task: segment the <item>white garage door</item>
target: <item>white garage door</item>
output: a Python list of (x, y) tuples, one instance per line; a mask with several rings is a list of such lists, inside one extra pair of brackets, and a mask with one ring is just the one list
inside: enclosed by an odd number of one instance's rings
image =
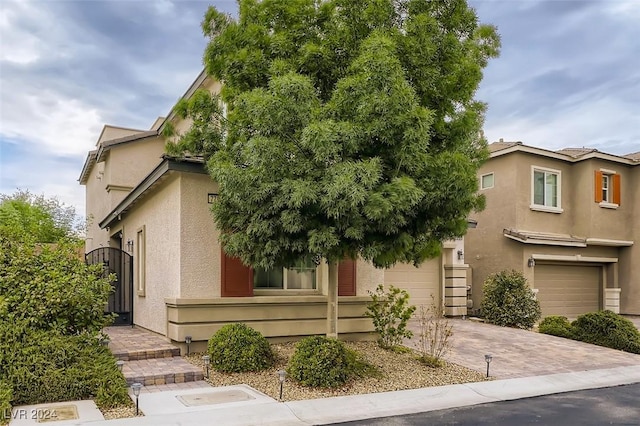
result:
[(406, 290), (410, 295), (410, 304), (417, 306), (422, 305), (430, 306), (433, 300), (440, 304), (440, 265), (439, 260), (425, 261), (418, 269), (411, 264), (397, 264), (392, 268), (385, 270), (385, 287), (392, 285)]
[(562, 315), (572, 318), (584, 313), (600, 310), (601, 290), (601, 278), (602, 268), (598, 266), (539, 265), (535, 265), (535, 283), (534, 287), (538, 289), (538, 299), (540, 303), (543, 317), (550, 315)]

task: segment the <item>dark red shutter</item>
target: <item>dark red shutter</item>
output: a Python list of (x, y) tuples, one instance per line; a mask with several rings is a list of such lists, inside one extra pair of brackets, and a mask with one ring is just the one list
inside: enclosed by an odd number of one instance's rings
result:
[(222, 249), (221, 266), (221, 297), (249, 297), (253, 296), (253, 270), (245, 265), (237, 258), (230, 257)]
[(346, 259), (339, 263), (338, 268), (338, 296), (356, 296), (356, 260)]

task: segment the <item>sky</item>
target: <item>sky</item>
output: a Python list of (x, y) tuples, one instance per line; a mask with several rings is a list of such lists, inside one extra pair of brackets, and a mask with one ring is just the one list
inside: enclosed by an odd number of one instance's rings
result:
[[(202, 70), (202, 56), (206, 43), (199, 26), (209, 4), (235, 15), (235, 0), (0, 0), (0, 193), (9, 194), (20, 188), (74, 205), (81, 216), (85, 213), (84, 188), (77, 181), (88, 151), (93, 149), (104, 124), (147, 130), (158, 116), (165, 116)], [(501, 138), (543, 148), (588, 147), (619, 155), (640, 151), (640, 0), (469, 0), (482, 22), (496, 25), (502, 38), (501, 56), (488, 64), (476, 98), (489, 104), (484, 131), (490, 143)]]

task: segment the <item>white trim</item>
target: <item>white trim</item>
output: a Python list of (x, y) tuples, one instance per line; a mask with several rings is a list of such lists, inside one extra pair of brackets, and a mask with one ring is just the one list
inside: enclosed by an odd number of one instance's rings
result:
[(564, 210), (562, 208), (558, 208), (549, 206), (543, 206), (535, 204), (531, 204), (530, 206), (530, 210), (543, 212), (561, 214), (559, 213), (563, 213)]
[(620, 206), (617, 204), (603, 201), (599, 203), (599, 205), (600, 207), (608, 209), (616, 209)]
[(538, 254), (532, 254), (531, 257), (535, 260), (577, 262), (600, 263), (617, 263), (619, 258), (599, 257), (594, 257), (578, 255), (560, 255)]
[[(495, 184), (495, 177), (494, 172), (491, 172), (483, 174), (480, 177), (480, 189), (483, 190), (490, 189), (494, 188)], [(483, 186), (483, 178), (488, 176), (492, 176), (493, 177), (491, 186)]]
[[(530, 184), (531, 193), (530, 197), (531, 201), (530, 208), (534, 210), (553, 213), (563, 213), (562, 204), (562, 174), (561, 170), (553, 169), (539, 166), (531, 165), (531, 186)], [(534, 177), (536, 171), (546, 173), (556, 174), (557, 178), (556, 186), (557, 194), (557, 206), (552, 206), (540, 205), (535, 203), (535, 181)]]
[(602, 239), (598, 238), (586, 238), (587, 245), (603, 246), (626, 247), (634, 245), (634, 241), (626, 240)]
[(617, 174), (617, 172), (613, 170), (604, 168), (600, 168), (599, 171), (603, 172), (601, 173), (612, 175)]

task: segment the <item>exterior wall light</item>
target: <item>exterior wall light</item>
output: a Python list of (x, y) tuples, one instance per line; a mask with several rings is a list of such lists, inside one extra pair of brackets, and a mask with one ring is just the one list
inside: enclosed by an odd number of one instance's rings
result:
[(185, 336), (185, 341), (187, 345), (187, 355), (190, 355), (190, 345), (192, 342), (192, 336), (188, 335), (189, 336)]
[(492, 356), (491, 354), (487, 354), (483, 357), (485, 357), (485, 361), (487, 365), (486, 376), (488, 379), (489, 375), (489, 366), (492, 360)]
[(533, 268), (535, 265), (535, 259), (532, 257), (531, 256), (528, 260), (528, 264), (527, 262), (528, 267)]
[(139, 415), (139, 397), (142, 386), (142, 384), (140, 383), (133, 383), (131, 387), (134, 395), (136, 398), (136, 416)]
[(283, 385), (287, 374), (285, 370), (279, 370), (277, 373), (280, 385), (279, 397), (279, 401), (283, 401)]
[(462, 260), (464, 258), (464, 254), (462, 250), (458, 250), (457, 252), (457, 256), (458, 260)]
[(210, 367), (210, 357), (209, 355), (205, 355), (202, 357), (205, 365), (206, 371), (206, 379), (209, 379), (210, 377), (209, 369)]
[(132, 239), (128, 239), (126, 243), (126, 249), (128, 253), (132, 254), (133, 252), (134, 245), (134, 241)]

